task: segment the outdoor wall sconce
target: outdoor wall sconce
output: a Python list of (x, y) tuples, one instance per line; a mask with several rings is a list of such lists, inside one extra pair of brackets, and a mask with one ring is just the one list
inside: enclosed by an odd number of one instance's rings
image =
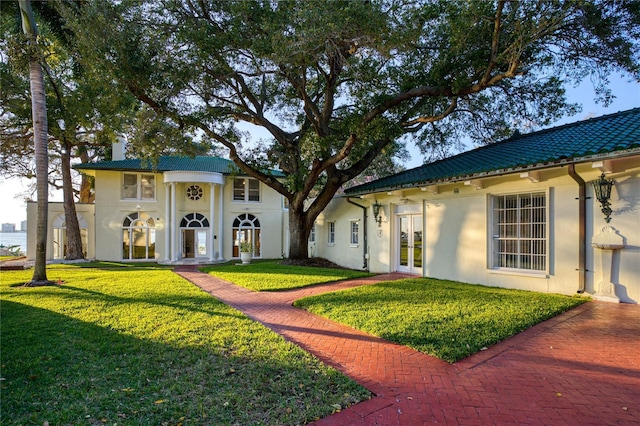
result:
[(611, 179), (606, 179), (604, 172), (597, 181), (593, 181), (595, 196), (601, 205), (601, 211), (605, 216), (605, 220), (608, 224), (611, 220), (610, 216), (612, 212), (609, 201), (611, 194), (611, 189), (615, 182)]
[(380, 228), (382, 219), (380, 213), (380, 212), (382, 205), (376, 200), (374, 204), (372, 206), (374, 218)]

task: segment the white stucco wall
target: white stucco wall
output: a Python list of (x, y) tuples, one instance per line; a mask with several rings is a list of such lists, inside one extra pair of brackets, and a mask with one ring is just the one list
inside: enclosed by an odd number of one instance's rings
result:
[[(94, 204), (80, 203), (76, 203), (76, 213), (78, 218), (87, 223), (87, 252), (86, 256), (89, 260), (95, 258), (95, 236), (93, 230), (95, 226)], [(37, 209), (37, 202), (28, 202), (27, 205), (27, 260), (31, 261), (35, 260), (36, 253)], [(52, 229), (51, 225), (59, 215), (64, 216), (64, 207), (62, 202), (50, 202), (48, 209), (47, 246), (46, 253), (46, 260), (53, 260), (53, 246), (54, 242)]]
[[(424, 251), (422, 275), (432, 277), (486, 285), (574, 295), (579, 288), (579, 218), (578, 185), (568, 174), (566, 166), (539, 171), (539, 182), (532, 182), (515, 174), (485, 179), (480, 190), (460, 182), (440, 186), (437, 194), (417, 189), (368, 195), (355, 201), (369, 207), (377, 200), (384, 206), (381, 227), (374, 222), (370, 207), (368, 213), (369, 270), (381, 273), (397, 270), (395, 237), (398, 206), (414, 205), (423, 212), (424, 226)], [(543, 273), (528, 273), (521, 271), (505, 271), (492, 268), (489, 262), (491, 257), (490, 202), (493, 195), (512, 194), (543, 191), (547, 194), (547, 270)], [(610, 224), (625, 240), (625, 247), (614, 254), (612, 280), (616, 285), (616, 293), (623, 302), (638, 303), (640, 298), (640, 162), (638, 157), (619, 161), (608, 176), (616, 181), (611, 200), (613, 212)], [(361, 214), (361, 210), (351, 205), (343, 198), (336, 198), (317, 220), (314, 253), (347, 267), (361, 269), (361, 260), (348, 244), (349, 220)], [(599, 249), (591, 247), (591, 238), (606, 225), (598, 203), (594, 196), (591, 182), (598, 178), (602, 170), (590, 162), (576, 166), (576, 171), (586, 182), (586, 293), (594, 295), (602, 275)], [(336, 221), (336, 246), (327, 246), (326, 221)]]
[(228, 178), (224, 188), (224, 247), (224, 259), (231, 259), (233, 243), (232, 238), (232, 226), (234, 221), (239, 215), (248, 213), (258, 218), (261, 230), (261, 257), (267, 259), (282, 258), (286, 251), (285, 237), (283, 226), (287, 221), (288, 214), (283, 208), (283, 200), (281, 195), (260, 182), (260, 202), (248, 202), (232, 201), (232, 193), (233, 189), (232, 178)]

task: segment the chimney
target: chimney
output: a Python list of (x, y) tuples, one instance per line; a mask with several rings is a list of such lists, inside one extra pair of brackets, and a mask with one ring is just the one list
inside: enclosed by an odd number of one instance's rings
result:
[(126, 139), (122, 136), (118, 136), (116, 141), (112, 143), (112, 160), (115, 161), (124, 160), (125, 146)]

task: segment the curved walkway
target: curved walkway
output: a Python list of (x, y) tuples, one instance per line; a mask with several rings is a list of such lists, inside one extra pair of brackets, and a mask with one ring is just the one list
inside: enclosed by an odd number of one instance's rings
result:
[(175, 268), (177, 273), (225, 303), (243, 312), (357, 381), (375, 394), (374, 398), (317, 421), (316, 425), (419, 425), (435, 423), (449, 425), (517, 424), (522, 425), (640, 425), (640, 306), (596, 302), (586, 303), (453, 365), (413, 350), (378, 338), (293, 307), (291, 302), (306, 296), (406, 277), (401, 274), (386, 274), (368, 278), (321, 285), (285, 292), (253, 292), (200, 272), (193, 265)]

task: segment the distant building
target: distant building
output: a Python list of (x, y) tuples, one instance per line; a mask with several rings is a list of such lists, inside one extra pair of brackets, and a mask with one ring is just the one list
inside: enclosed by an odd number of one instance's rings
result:
[(4, 232), (15, 232), (15, 224), (11, 223), (3, 223), (1, 226), (1, 231)]
[(22, 220), (20, 224), (20, 230), (24, 232), (28, 231), (27, 230), (27, 220)]

